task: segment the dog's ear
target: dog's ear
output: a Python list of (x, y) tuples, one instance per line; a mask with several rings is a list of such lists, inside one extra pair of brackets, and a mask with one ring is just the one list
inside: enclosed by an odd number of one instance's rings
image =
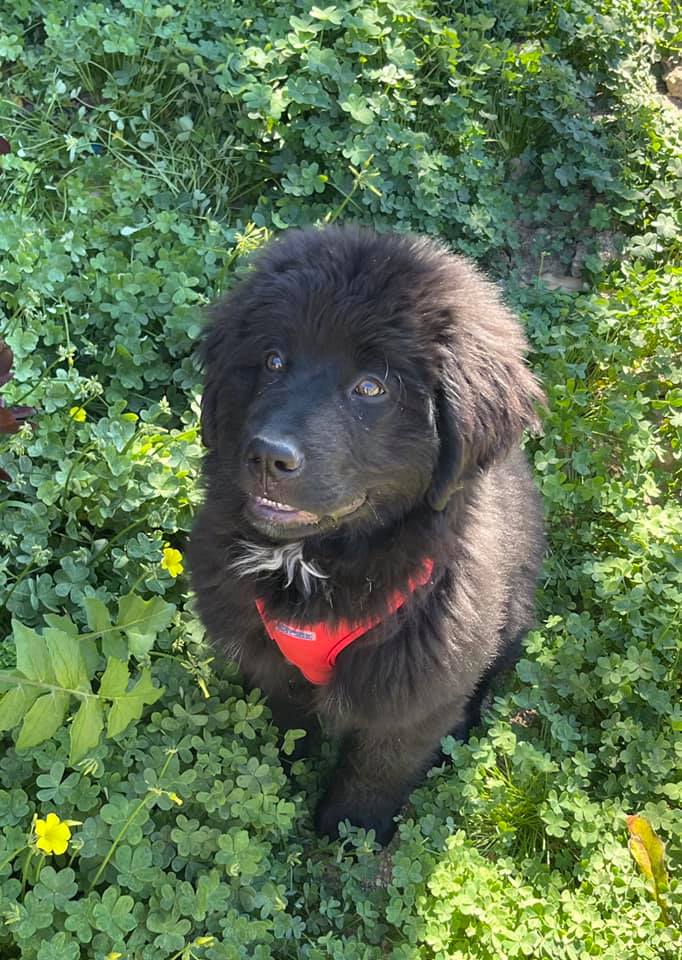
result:
[(286, 263), (279, 272), (268, 261), (285, 244), (281, 241), (268, 246), (256, 255), (250, 269), (237, 279), (236, 286), (209, 306), (205, 310), (206, 324), (197, 353), (200, 366), (204, 374), (204, 388), (201, 404), (201, 434), (204, 445), (210, 450), (218, 448), (221, 432), (221, 421), (227, 420), (234, 411), (234, 404), (230, 399), (240, 378), (235, 372), (240, 364), (240, 352), (247, 341), (246, 328), (248, 319), (265, 304), (279, 303), (284, 295), (277, 281), (281, 272), (286, 272)]
[(441, 512), (462, 483), (497, 460), (503, 459), (520, 440), (524, 430), (539, 430), (539, 420), (535, 407), (544, 402), (543, 392), (524, 360), (527, 344), (519, 322), (501, 302), (493, 286), (469, 268), (468, 300), (463, 308), (458, 303), (449, 313), (449, 321), (440, 338), (440, 378), (435, 393), (435, 417), (440, 446), (439, 457), (427, 496), (432, 508)]
[(221, 394), (233, 359), (241, 321), (241, 314), (233, 291), (206, 309), (206, 323), (197, 352), (199, 364), (204, 374), (204, 387), (201, 402), (201, 414), (200, 421), (202, 442), (210, 450), (216, 450), (220, 433), (219, 424), (221, 408)]
[(201, 438), (205, 447), (213, 451), (217, 446), (217, 389), (213, 384), (206, 383), (204, 389), (201, 400), (201, 411), (200, 418)]
[(204, 371), (204, 387), (201, 400), (201, 409), (200, 420), (201, 436), (204, 446), (211, 450), (216, 448), (218, 431), (217, 418), (220, 358), (223, 338), (219, 323), (215, 315), (215, 308), (211, 308), (209, 312), (210, 322), (205, 331), (198, 352), (199, 362)]
[(456, 404), (447, 383), (441, 381), (435, 392), (435, 422), (440, 445), (437, 464), (433, 474), (427, 497), (430, 506), (437, 511), (442, 511), (458, 488), (466, 472), (466, 466), (464, 462), (465, 451), (457, 432), (456, 419)]

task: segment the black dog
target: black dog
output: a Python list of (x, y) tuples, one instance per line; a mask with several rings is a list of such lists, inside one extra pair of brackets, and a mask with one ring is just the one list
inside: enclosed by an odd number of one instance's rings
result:
[(203, 349), (206, 377), (202, 415), (207, 493), (191, 537), (190, 562), (200, 613), (215, 643), (239, 663), (248, 683), (265, 691), (279, 728), (308, 728), (315, 714), (342, 738), (342, 760), (317, 811), (317, 831), (334, 836), (340, 819), (374, 830), (382, 843), (394, 833), (393, 818), (410, 791), (437, 756), (443, 735), (465, 736), (479, 716), (480, 703), (494, 675), (513, 663), (531, 622), (535, 582), (543, 548), (541, 509), (519, 441), (524, 428), (536, 426), (535, 408), (543, 393), (524, 363), (525, 339), (516, 320), (473, 266), (428, 239), (333, 227), (289, 232), (258, 257), (253, 272), (214, 309)]

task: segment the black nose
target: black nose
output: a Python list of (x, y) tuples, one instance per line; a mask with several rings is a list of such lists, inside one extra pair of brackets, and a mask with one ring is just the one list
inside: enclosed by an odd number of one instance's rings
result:
[(246, 451), (246, 459), (250, 470), (261, 479), (269, 478), (276, 480), (291, 477), (300, 471), (303, 463), (303, 453), (296, 443), (290, 439), (257, 436), (251, 440)]

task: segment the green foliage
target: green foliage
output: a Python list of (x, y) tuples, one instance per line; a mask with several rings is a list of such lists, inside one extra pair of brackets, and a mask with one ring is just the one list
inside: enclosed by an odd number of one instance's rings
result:
[[(676, 960), (680, 953), (681, 779), (679, 509), (681, 288), (679, 114), (660, 86), (661, 63), (681, 49), (673, 3), (632, 0), (440, 3), (435, 0), (347, 0), (327, 6), (283, 0), (121, 0), (117, 3), (17, 0), (0, 13), (0, 382), (4, 415), (0, 428), (0, 821), (0, 954), (10, 960), (71, 960), (117, 956), (147, 960), (495, 958)], [(328, 848), (311, 833), (311, 813), (332, 757), (281, 766), (300, 733), (288, 732), (280, 754), (266, 705), (243, 693), (230, 666), (215, 671), (183, 582), (164, 565), (164, 549), (181, 551), (199, 496), (198, 372), (191, 354), (201, 328), (201, 308), (241, 275), (247, 255), (283, 227), (345, 219), (438, 235), (504, 280), (506, 294), (524, 319), (549, 403), (544, 437), (528, 446), (547, 507), (550, 547), (539, 599), (539, 622), (513, 678), (504, 683), (478, 735), (466, 745), (445, 741), (447, 760), (413, 795), (394, 848), (377, 856), (372, 837), (352, 828)], [(66, 854), (38, 852), (34, 823), (54, 811), (73, 826)], [(545, 278), (581, 275), (583, 294), (548, 289)]]
[[(16, 656), (16, 671), (0, 670), (0, 689), (8, 690), (0, 700), (0, 732), (12, 729), (22, 723), (16, 739), (17, 750), (33, 748), (55, 734), (65, 721), (72, 699), (79, 706), (70, 727), (69, 763), (75, 764), (99, 743), (107, 710), (107, 737), (116, 736), (141, 717), (144, 707), (157, 701), (164, 690), (153, 685), (149, 667), (144, 667), (131, 687), (128, 661), (129, 654), (141, 659), (149, 653), (158, 632), (168, 626), (176, 608), (157, 597), (147, 602), (132, 593), (119, 600), (117, 619), (113, 624), (105, 605), (94, 597), (85, 602), (91, 632), (79, 636), (76, 626), (69, 617), (46, 616), (48, 625), (41, 634), (15, 621), (13, 627)], [(92, 684), (96, 678), (98, 689), (94, 692)]]

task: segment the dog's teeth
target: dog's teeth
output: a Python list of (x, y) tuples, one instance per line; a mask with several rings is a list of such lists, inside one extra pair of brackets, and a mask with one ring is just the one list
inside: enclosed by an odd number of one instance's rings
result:
[(295, 508), (294, 508), (289, 505), (282, 503), (270, 500), (269, 498), (261, 497), (257, 497), (256, 500), (260, 503), (264, 505), (285, 511), (291, 512), (295, 512)]

